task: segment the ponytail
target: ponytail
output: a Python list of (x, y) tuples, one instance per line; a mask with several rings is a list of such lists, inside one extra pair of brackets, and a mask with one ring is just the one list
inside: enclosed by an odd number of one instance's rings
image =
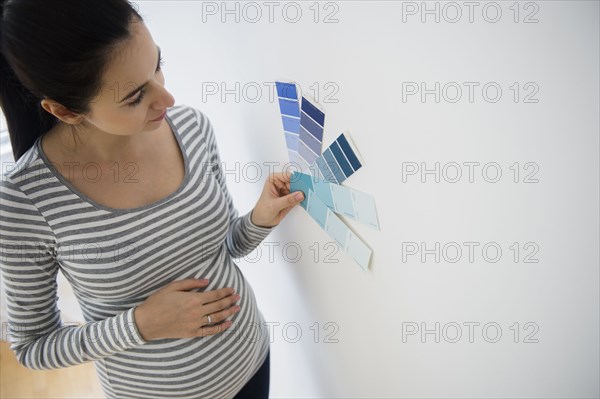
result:
[(40, 104), (40, 100), (31, 93), (21, 82), (16, 76), (0, 50), (0, 106), (7, 124), (14, 159), (17, 160), (33, 145), (37, 138), (50, 129), (58, 121), (53, 115), (43, 110)]

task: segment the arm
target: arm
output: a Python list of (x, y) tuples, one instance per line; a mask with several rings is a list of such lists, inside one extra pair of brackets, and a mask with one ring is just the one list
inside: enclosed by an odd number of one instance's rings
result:
[(79, 326), (63, 326), (57, 306), (57, 285), (56, 278), (59, 266), (53, 252), (53, 247), (56, 241), (53, 233), (45, 219), (34, 204), (13, 184), (9, 182), (7, 177), (1, 176), (0, 181), (0, 217), (3, 221), (0, 225), (0, 271), (3, 282), (8, 316), (8, 330), (11, 347), (20, 363), (26, 367), (33, 369), (52, 369), (65, 367), (103, 358), (113, 354), (145, 343), (134, 322), (133, 308), (102, 321), (92, 322)]
[(256, 248), (272, 230), (274, 226), (268, 227), (258, 226), (251, 221), (252, 211), (249, 212), (242, 216), (238, 216), (238, 212), (234, 205), (230, 194), (227, 187), (226, 182), (222, 168), (218, 147), (211, 123), (207, 116), (196, 110), (199, 124), (206, 140), (209, 162), (208, 168), (212, 168), (212, 172), (220, 186), (226, 198), (226, 204), (229, 210), (229, 228), (226, 240), (228, 251), (233, 258), (240, 258), (248, 254)]

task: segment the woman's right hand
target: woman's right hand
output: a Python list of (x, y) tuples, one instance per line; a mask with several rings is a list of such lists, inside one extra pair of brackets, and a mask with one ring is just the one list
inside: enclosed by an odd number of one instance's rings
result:
[[(239, 299), (233, 288), (225, 288), (204, 292), (187, 292), (189, 290), (206, 286), (209, 281), (190, 278), (172, 282), (151, 295), (141, 304), (134, 309), (134, 319), (142, 338), (147, 341), (165, 338), (184, 338), (201, 337), (216, 334), (223, 331), (233, 325), (230, 320), (219, 323), (241, 309), (238, 305), (233, 306)], [(207, 314), (211, 316), (212, 323), (220, 324), (207, 326), (208, 322)]]

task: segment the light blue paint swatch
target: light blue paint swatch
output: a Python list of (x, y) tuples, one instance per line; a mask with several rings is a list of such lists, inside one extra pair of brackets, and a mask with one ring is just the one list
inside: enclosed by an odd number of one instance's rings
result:
[(361, 240), (355, 235), (349, 235), (345, 250), (364, 270), (368, 270), (368, 266), (371, 258), (372, 250)]
[(306, 187), (306, 190), (314, 190), (317, 197), (330, 209), (334, 212), (345, 216), (379, 230), (380, 228), (375, 203), (373, 197), (365, 193), (332, 183), (326, 182), (317, 177), (298, 172), (294, 172), (292, 176), (292, 181), (296, 180), (300, 181), (292, 187)]
[(334, 210), (335, 212), (351, 218), (356, 219), (355, 205), (353, 202), (352, 194), (350, 190), (344, 187), (334, 184), (330, 184), (334, 205)]
[(319, 180), (315, 178), (313, 181), (313, 186), (316, 194), (326, 205), (328, 207), (332, 209), (334, 208), (333, 198), (331, 190), (331, 183), (326, 182)]
[(307, 209), (307, 203), (309, 196), (309, 192), (313, 190), (313, 184), (311, 176), (303, 173), (297, 172), (293, 172), (290, 181), (290, 192), (302, 191), (304, 195), (304, 200), (299, 204), (305, 209)]
[[(350, 231), (346, 225), (337, 217), (329, 218), (325, 230), (331, 237), (337, 241), (341, 248), (346, 249), (346, 244)], [(330, 210), (329, 213), (333, 214)]]
[(354, 208), (356, 212), (355, 219), (364, 223), (376, 229), (380, 229), (378, 218), (375, 206), (373, 197), (360, 191), (352, 190), (352, 199), (354, 204)]
[(328, 209), (326, 205), (316, 197), (315, 191), (309, 191), (308, 205), (306, 209), (310, 216), (325, 230), (327, 225), (327, 219)]
[(314, 184), (308, 181), (311, 176), (297, 172), (292, 175), (291, 184), (291, 192), (300, 190), (306, 193), (305, 204), (303, 207), (307, 212), (328, 235), (338, 243), (338, 245), (364, 269), (368, 269), (371, 253), (370, 248), (346, 226), (344, 222), (323, 202), (313, 189), (319, 190), (318, 185), (323, 183)]

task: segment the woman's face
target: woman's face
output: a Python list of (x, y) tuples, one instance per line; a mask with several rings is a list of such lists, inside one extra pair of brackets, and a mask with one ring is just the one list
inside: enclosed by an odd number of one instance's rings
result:
[(174, 98), (164, 87), (164, 77), (159, 65), (160, 50), (153, 40), (150, 33), (143, 22), (137, 21), (131, 23), (133, 37), (122, 44), (106, 67), (103, 77), (102, 88), (98, 96), (93, 99), (90, 105), (90, 112), (83, 116), (82, 124), (85, 128), (115, 135), (131, 135), (139, 132), (157, 130), (165, 120), (151, 121), (161, 116), (167, 108), (174, 106)]

